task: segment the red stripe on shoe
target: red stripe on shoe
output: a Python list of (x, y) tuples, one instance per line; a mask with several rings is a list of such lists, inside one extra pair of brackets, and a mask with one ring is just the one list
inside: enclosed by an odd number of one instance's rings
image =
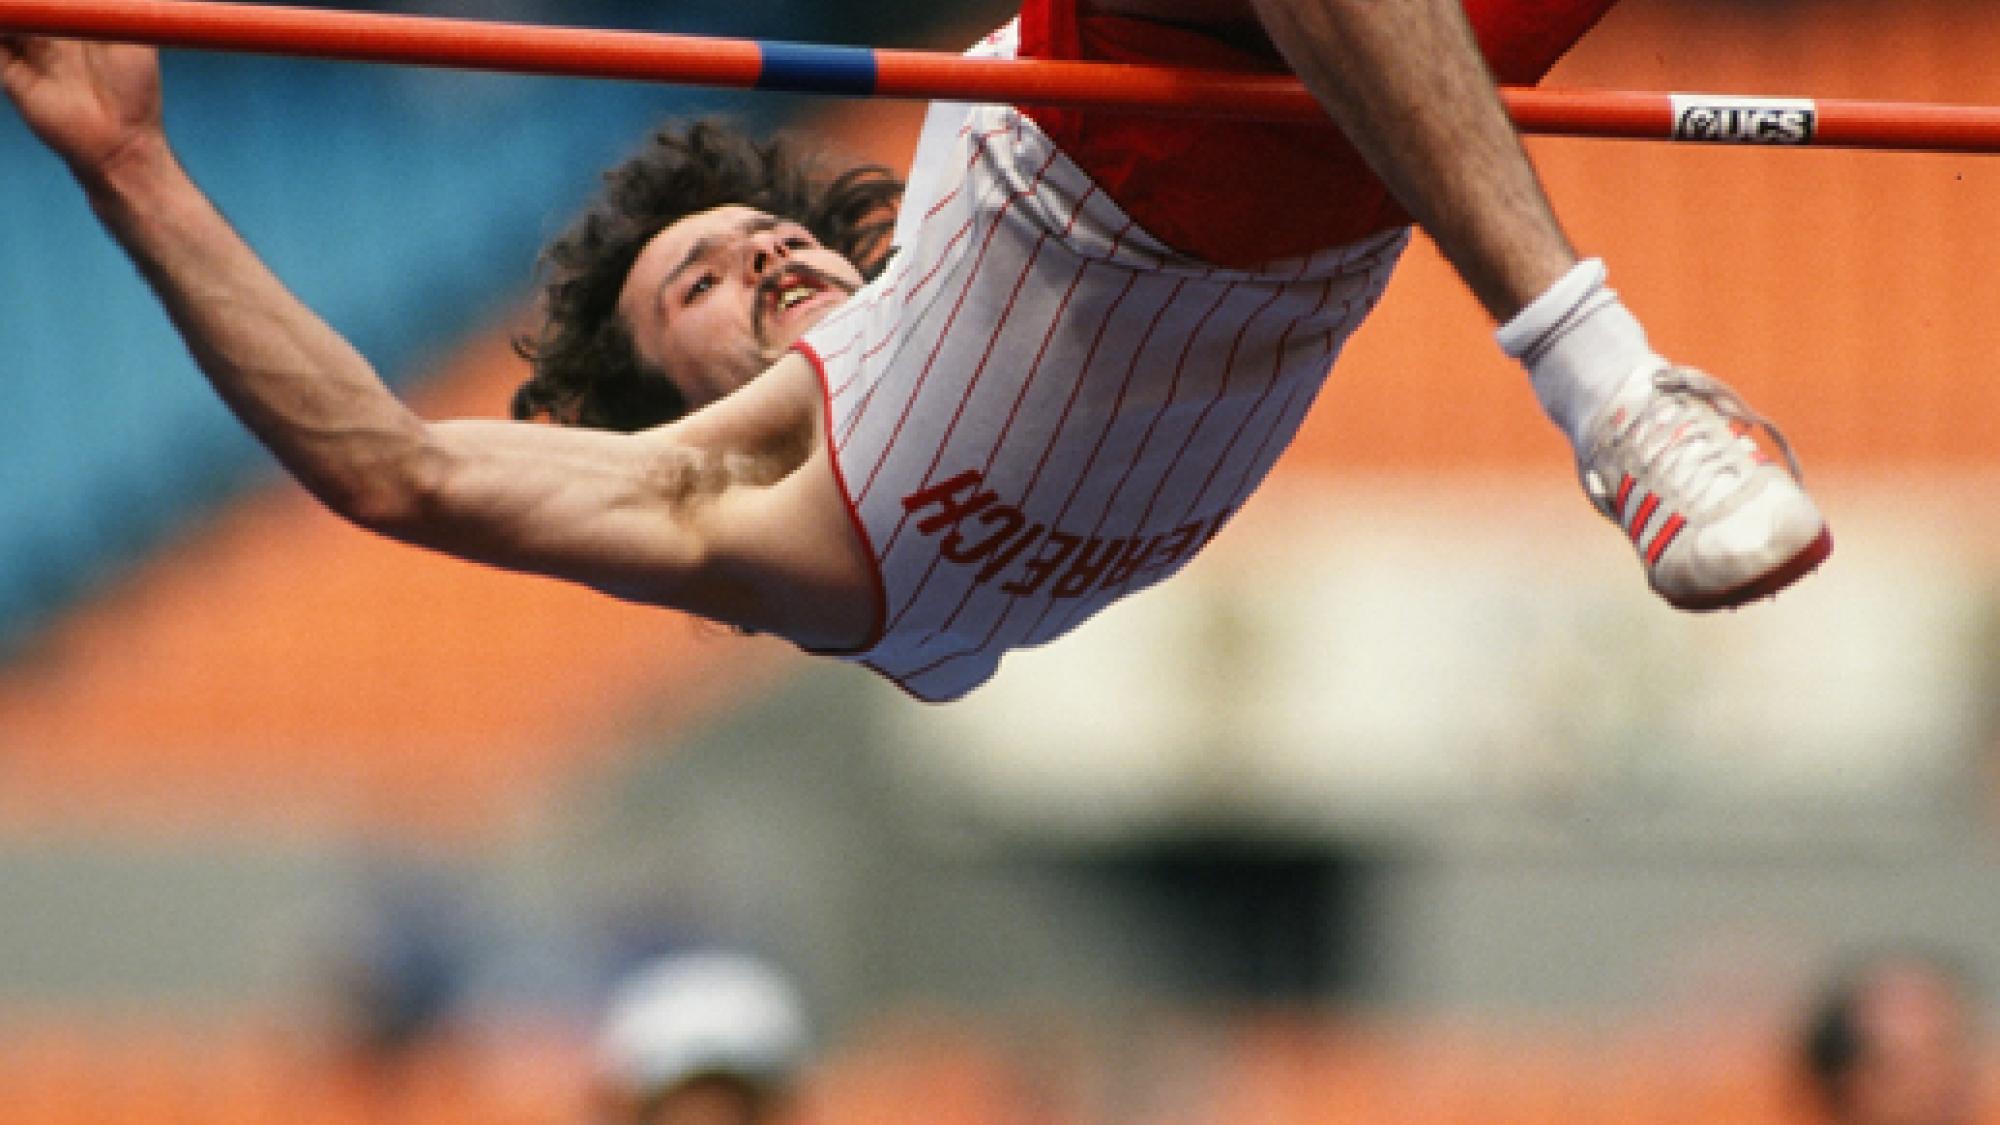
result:
[(1656, 494), (1648, 493), (1628, 526), (1628, 531), (1634, 543), (1638, 542), (1651, 516), (1658, 507), (1659, 500)]
[(1685, 518), (1676, 512), (1666, 520), (1646, 551), (1646, 562), (1649, 567), (1654, 566), (1685, 524)]

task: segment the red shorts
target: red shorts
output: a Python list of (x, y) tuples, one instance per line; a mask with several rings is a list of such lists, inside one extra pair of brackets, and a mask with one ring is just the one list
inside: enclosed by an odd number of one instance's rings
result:
[[(1174, 248), (1222, 266), (1246, 266), (1344, 244), (1410, 220), (1341, 134), (1324, 126), (1140, 115), (1023, 106), (1036, 123), (1144, 228)], [(1272, 55), (1248, 51), (1190, 29), (1127, 18), (1078, 14), (1079, 0), (1023, 0), (1020, 19), (1021, 57), (1160, 64), (1284, 74), (1284, 64)], [(1615, 0), (1465, 0), (1466, 13), (1497, 80), (1508, 85), (1534, 84), (1611, 7)]]

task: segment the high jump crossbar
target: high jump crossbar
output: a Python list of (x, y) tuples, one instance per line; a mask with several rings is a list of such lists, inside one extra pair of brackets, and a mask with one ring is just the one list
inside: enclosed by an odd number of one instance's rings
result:
[[(1269, 120), (1326, 121), (1324, 113), (1300, 84), (1290, 77), (1111, 63), (983, 59), (914, 50), (855, 47), (199, 0), (0, 0), (0, 30), (224, 51), (713, 87), (869, 97), (977, 101)], [(2000, 152), (2000, 107), (1928, 103), (1650, 92), (1505, 87), (1501, 95), (1518, 128), (1528, 134), (1671, 141), (1980, 153)]]

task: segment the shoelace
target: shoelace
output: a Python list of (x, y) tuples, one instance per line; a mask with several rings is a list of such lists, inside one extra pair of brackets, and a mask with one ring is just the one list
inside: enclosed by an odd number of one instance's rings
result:
[[(1690, 509), (1699, 510), (1725, 495), (1739, 474), (1732, 454), (1745, 445), (1753, 454), (1756, 447), (1751, 431), (1760, 430), (1769, 435), (1795, 479), (1802, 479), (1802, 471), (1786, 439), (1774, 424), (1746, 404), (1732, 388), (1692, 368), (1670, 367), (1653, 375), (1656, 396), (1628, 420), (1625, 427), (1607, 440), (1627, 443), (1633, 450), (1639, 467), (1657, 481), (1673, 481)], [(1701, 409), (1699, 403), (1710, 407), (1713, 413)]]

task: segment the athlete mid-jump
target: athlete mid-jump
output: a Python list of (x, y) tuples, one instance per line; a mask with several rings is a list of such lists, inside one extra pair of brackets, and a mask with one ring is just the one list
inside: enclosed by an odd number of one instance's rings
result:
[(1573, 443), (1587, 495), (1633, 540), (1653, 589), (1682, 609), (1726, 607), (1771, 594), (1816, 566), (1831, 548), (1825, 523), (1788, 468), (1759, 449), (1755, 417), (1721, 383), (1658, 358), (1594, 260), (1579, 261), (1561, 231), (1498, 98), (1494, 81), (1534, 82), (1612, 3), (1603, 0), (1032, 0), (977, 52), (1296, 71), (1341, 127), (1200, 125), (1026, 106), (934, 107), (891, 230), (885, 217), (900, 185), (877, 171), (817, 180), (786, 153), (706, 126), (662, 135), (609, 176), (604, 198), (545, 252), (544, 326), (521, 343), (534, 366), (515, 413), (564, 423), (420, 420), (387, 391), (366, 362), (274, 278), (183, 173), (162, 134), (156, 57), (146, 48), (0, 36), (0, 76), (27, 124), (68, 163), (104, 223), (146, 276), (218, 392), (300, 481), (342, 517), (404, 541), (503, 567), (549, 574), (865, 662), (925, 700), (958, 697), (990, 677), (1006, 650), (1053, 640), (1113, 600), (1172, 574), (1216, 534), (1263, 478), (1302, 420), (1340, 347), (1380, 296), (1413, 222), (1423, 225), (1498, 323), (1500, 346), (1523, 363), (1544, 409)]

